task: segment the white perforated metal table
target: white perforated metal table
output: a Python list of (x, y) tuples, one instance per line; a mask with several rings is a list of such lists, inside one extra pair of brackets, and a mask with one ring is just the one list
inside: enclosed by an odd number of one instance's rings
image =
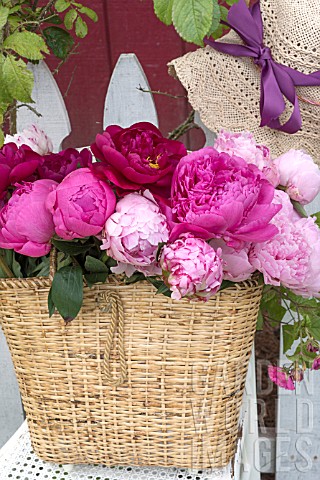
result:
[(60, 465), (44, 462), (38, 459), (32, 450), (27, 424), (26, 421), (0, 451), (0, 480), (231, 480), (230, 466), (223, 469), (210, 472), (191, 472), (188, 470), (158, 468), (150, 467), (146, 468), (136, 467), (109, 467), (98, 465)]

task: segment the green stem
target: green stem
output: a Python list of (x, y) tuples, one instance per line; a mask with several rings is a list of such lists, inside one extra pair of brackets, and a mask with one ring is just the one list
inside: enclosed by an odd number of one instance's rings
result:
[(0, 267), (7, 276), (9, 278), (15, 278), (14, 274), (13, 273), (6, 263), (2, 255), (0, 255)]

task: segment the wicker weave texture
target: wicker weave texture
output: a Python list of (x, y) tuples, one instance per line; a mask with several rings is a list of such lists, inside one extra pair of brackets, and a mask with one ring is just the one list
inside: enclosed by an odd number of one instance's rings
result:
[[(123, 286), (111, 277), (107, 284), (85, 289), (84, 305), (78, 318), (68, 325), (56, 314), (48, 319), (47, 298), (50, 283), (48, 279), (0, 280), (0, 318), (12, 355), (28, 420), (34, 450), (42, 459), (59, 463), (98, 463), (110, 465), (176, 466), (201, 469), (225, 466), (234, 453), (238, 432), (238, 419), (248, 362), (252, 345), (262, 288), (253, 280), (224, 290), (207, 303), (177, 302), (161, 295), (156, 295), (153, 287), (146, 283)], [(122, 386), (110, 386), (104, 373), (104, 353), (111, 321), (111, 309), (106, 300), (112, 291), (120, 296), (124, 312), (124, 347), (128, 378)], [(110, 358), (110, 372), (116, 378), (120, 376), (119, 335), (117, 330)]]

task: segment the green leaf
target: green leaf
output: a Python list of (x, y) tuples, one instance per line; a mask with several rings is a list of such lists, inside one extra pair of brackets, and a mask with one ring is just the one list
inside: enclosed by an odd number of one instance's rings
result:
[(164, 284), (160, 285), (156, 292), (156, 294), (162, 294), (170, 298), (172, 293), (170, 289), (163, 283)]
[(227, 280), (223, 280), (223, 281), (219, 290), (219, 292), (231, 287), (234, 286), (234, 282), (229, 281)]
[(43, 52), (48, 54), (49, 52), (46, 44), (44, 40), (40, 35), (27, 31), (21, 31), (23, 32), (16, 31), (16, 32), (7, 37), (3, 43), (3, 47), (8, 50), (13, 50), (19, 55), (33, 61), (40, 60), (44, 58)]
[(104, 283), (106, 280), (108, 276), (108, 273), (104, 272), (97, 272), (99, 273), (95, 273), (85, 274), (84, 276), (89, 288), (92, 288), (93, 285), (97, 283)]
[(80, 13), (85, 15), (89, 18), (94, 22), (97, 22), (98, 20), (98, 16), (96, 12), (90, 8), (82, 6), (79, 10)]
[[(228, 18), (229, 10), (225, 7), (221, 5), (220, 6), (220, 14), (221, 20), (226, 22)], [(230, 27), (226, 27), (227, 29)]]
[(316, 222), (315, 222), (318, 226), (319, 228), (320, 226), (320, 212), (316, 212), (318, 213), (312, 214), (313, 215), (311, 216), (316, 218)]
[(258, 316), (257, 323), (256, 327), (257, 331), (261, 331), (263, 330), (264, 320), (261, 310), (259, 310)]
[(85, 268), (88, 272), (95, 273), (100, 273), (104, 272), (109, 273), (109, 270), (107, 266), (100, 260), (96, 258), (91, 256), (87, 256), (86, 259), (85, 264)]
[(10, 14), (10, 9), (7, 7), (1, 6), (0, 4), (0, 30), (5, 26), (8, 20), (9, 12)]
[(208, 33), (208, 36), (211, 36), (219, 27), (221, 18), (221, 14), (220, 7), (218, 3), (218, 0), (214, 0), (213, 5), (213, 14), (211, 27)]
[(203, 46), (203, 39), (207, 34), (211, 28), (213, 13), (213, 0), (174, 0), (173, 7), (173, 23), (177, 31), (182, 38), (187, 41), (198, 45)]
[(53, 317), (52, 316), (55, 312), (55, 306), (52, 299), (52, 292), (50, 289), (48, 296), (48, 305), (49, 317)]
[(132, 276), (126, 279), (125, 283), (128, 284), (132, 284), (137, 283), (137, 282), (146, 280), (146, 277), (140, 272), (135, 272)]
[(281, 322), (283, 318), (286, 313), (286, 308), (282, 306), (278, 298), (276, 297), (272, 298), (268, 301), (266, 302), (262, 297), (261, 307), (262, 313), (268, 317), (270, 321), (277, 322)]
[(60, 251), (66, 254), (73, 255), (77, 255), (88, 252), (94, 245), (93, 243), (83, 244), (79, 244), (78, 242), (74, 241), (66, 241), (62, 240), (52, 239), (52, 244)]
[(314, 339), (320, 341), (320, 318), (311, 318), (311, 325), (307, 328)]
[(4, 133), (1, 127), (0, 130), (0, 147), (3, 146), (4, 142)]
[(32, 95), (33, 85), (34, 81), (32, 72), (27, 69), (27, 65), (20, 59), (18, 60), (12, 55), (8, 55), (3, 63), (3, 67), (2, 71), (3, 75), (4, 86), (8, 91), (11, 96), (17, 100), (24, 103), (32, 103), (31, 93)]
[(83, 290), (82, 269), (78, 266), (66, 266), (57, 271), (52, 282), (51, 293), (52, 301), (58, 311), (65, 321), (70, 321), (77, 316), (81, 308), (83, 300)]
[(32, 101), (31, 95), (32, 93), (34, 82), (33, 74), (27, 68), (26, 64), (20, 59), (16, 60), (16, 58), (12, 55), (8, 55), (5, 60), (3, 66), (3, 78), (5, 87), (12, 96), (14, 98), (24, 103), (31, 103)]
[(229, 6), (231, 6), (237, 3), (238, 3), (239, 0), (225, 0), (225, 3)]
[[(229, 27), (220, 23), (220, 24), (218, 27), (211, 35), (214, 39), (218, 39), (222, 37), (226, 31), (227, 29), (228, 31)], [(220, 22), (223, 21), (227, 21), (228, 13), (229, 12), (227, 8), (223, 6), (219, 5), (220, 11)]]
[(57, 0), (55, 4), (56, 11), (60, 13), (63, 12), (69, 8), (71, 2), (67, 0)]
[[(0, 93), (0, 103), (1, 107), (3, 104), (3, 108), (1, 108), (2, 111), (6, 111), (8, 106), (12, 103), (13, 99), (12, 95), (9, 92), (7, 88), (5, 78), (4, 80), (3, 67), (5, 59), (4, 54), (0, 55), (0, 86), (1, 84)], [(3, 120), (4, 119), (1, 119), (1, 124)]]
[(157, 290), (156, 294), (162, 294), (166, 296), (171, 298), (171, 294), (172, 294), (171, 290), (166, 286), (162, 280), (160, 280), (156, 277), (147, 277), (146, 280), (154, 286)]
[(296, 332), (295, 325), (291, 324), (287, 324), (289, 325), (284, 325), (282, 326), (283, 338), (283, 353), (285, 354), (292, 346), (295, 340), (299, 339), (299, 335), (296, 335)]
[(54, 24), (57, 25), (61, 25), (63, 22), (59, 15), (53, 15), (55, 16), (50, 16), (50, 19), (48, 23)]
[(74, 9), (70, 9), (66, 14), (64, 18), (64, 24), (67, 29), (68, 30), (72, 30), (73, 26), (74, 23), (78, 15), (77, 11)]
[(61, 28), (56, 26), (52, 26), (44, 29), (43, 34), (46, 40), (47, 44), (52, 51), (55, 56), (60, 59), (65, 60), (72, 49), (73, 45), (74, 45), (74, 41), (72, 37), (69, 32), (67, 32)]
[(172, 23), (172, 13), (174, 0), (153, 0), (154, 4), (154, 10), (156, 15), (161, 21), (167, 25), (171, 25)]
[(291, 202), (296, 212), (303, 218), (308, 218), (308, 214), (306, 212), (304, 208), (300, 203), (296, 201), (291, 199)]
[(88, 28), (86, 23), (79, 15), (75, 23), (75, 30), (76, 36), (80, 38), (84, 38), (88, 33)]

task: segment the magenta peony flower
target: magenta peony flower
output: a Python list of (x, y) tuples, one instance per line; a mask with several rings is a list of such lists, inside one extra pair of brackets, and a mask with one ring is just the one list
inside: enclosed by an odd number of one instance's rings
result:
[(246, 242), (260, 242), (272, 238), (277, 232), (275, 225), (270, 224), (271, 219), (281, 209), (280, 205), (272, 204), (275, 189), (265, 178), (255, 165), (249, 165), (243, 160), (224, 153), (220, 154), (210, 146), (182, 158), (177, 167), (172, 181), (172, 221), (173, 229), (171, 239), (178, 238), (181, 233), (190, 231), (206, 239), (217, 237), (223, 238), (229, 246), (238, 249)]
[(88, 168), (81, 168), (70, 173), (58, 186), (54, 191), (49, 194), (46, 204), (52, 214), (56, 233), (62, 238), (68, 240), (90, 236), (99, 234), (102, 230), (108, 217), (114, 212), (116, 201), (115, 195), (109, 185), (102, 181), (96, 178)]
[(283, 368), (270, 365), (268, 367), (268, 375), (272, 382), (281, 387), (288, 390), (295, 390), (295, 386), (292, 378), (291, 377)]
[(225, 130), (221, 130), (215, 142), (214, 147), (218, 152), (223, 153), (221, 152), (227, 153), (231, 156), (236, 156), (242, 158), (249, 164), (254, 164), (262, 171), (269, 182), (276, 187), (280, 182), (280, 178), (278, 170), (271, 158), (269, 149), (267, 147), (257, 144), (252, 133), (248, 132), (236, 133), (229, 132)]
[(40, 155), (45, 155), (53, 151), (53, 145), (51, 140), (45, 133), (45, 132), (35, 125), (33, 125), (27, 129), (23, 129), (22, 133), (18, 133), (12, 136), (8, 134), (5, 139), (5, 144), (9, 143), (13, 143), (20, 147), (23, 145), (28, 146), (32, 150)]
[(55, 189), (57, 183), (51, 180), (39, 180), (32, 183), (26, 183), (18, 185), (7, 205), (3, 207), (0, 213), (0, 248), (12, 249), (21, 254), (33, 257), (39, 257), (48, 254), (51, 248), (50, 240), (54, 234), (54, 226), (51, 213), (46, 209), (45, 204), (47, 198), (51, 191)]
[(294, 222), (283, 215), (279, 214), (274, 218), (274, 222), (277, 226), (280, 232), (273, 238), (266, 242), (253, 245), (249, 255), (251, 264), (263, 274), (265, 283), (278, 286), (281, 284), (290, 289), (295, 293), (304, 297), (320, 297), (320, 231), (313, 218), (302, 218)]
[(319, 370), (320, 368), (320, 357), (318, 357), (314, 359), (312, 366), (312, 370)]
[(290, 197), (304, 205), (310, 203), (317, 195), (320, 191), (320, 172), (319, 167), (315, 164), (310, 156), (301, 150), (293, 150), (293, 149), (274, 160), (280, 173), (280, 184), (287, 187), (287, 192)]
[(11, 143), (3, 146), (0, 150), (0, 198), (3, 198), (6, 194), (8, 187), (24, 180), (29, 180), (36, 170), (39, 165), (43, 162), (43, 158), (36, 153), (29, 149), (29, 147), (22, 147), (18, 148), (15, 144)]
[(221, 239), (212, 239), (209, 243), (216, 251), (219, 247), (221, 250), (221, 257), (223, 262), (223, 266), (224, 280), (227, 280), (235, 282), (240, 282), (246, 280), (251, 277), (256, 269), (252, 266), (249, 260), (248, 254), (252, 245), (250, 244), (245, 245), (239, 252), (231, 247), (227, 246), (225, 242)]
[(125, 129), (114, 125), (108, 127), (102, 135), (97, 135), (95, 144), (91, 146), (94, 156), (102, 162), (95, 163), (92, 168), (96, 174), (107, 179), (123, 191), (132, 190), (141, 190), (142, 187), (162, 196), (169, 196), (173, 172), (178, 162), (187, 152), (183, 144), (179, 142), (165, 139), (157, 128), (150, 123), (142, 122)]
[(171, 298), (178, 300), (184, 297), (194, 300), (208, 301), (219, 289), (222, 282), (223, 273), (221, 256), (221, 250), (216, 251), (207, 243), (202, 239), (197, 238), (187, 234), (178, 239), (173, 243), (167, 245), (163, 248), (160, 260), (160, 264), (162, 268), (165, 282), (172, 292)]
[(45, 178), (52, 179), (60, 183), (67, 175), (78, 168), (90, 167), (92, 163), (92, 155), (89, 149), (84, 149), (80, 151), (70, 148), (55, 154), (53, 153), (44, 156), (44, 161), (38, 168), (39, 178)]
[(143, 195), (136, 193), (129, 194), (122, 198), (117, 204), (116, 211), (107, 221), (105, 227), (103, 245), (101, 248), (107, 250), (108, 255), (118, 261), (118, 266), (111, 269), (115, 273), (124, 273), (129, 277), (137, 270), (148, 276), (161, 274), (161, 269), (156, 260), (156, 256), (159, 243), (167, 241), (169, 234), (167, 222), (165, 216), (161, 213), (158, 205), (149, 191), (145, 191)]

